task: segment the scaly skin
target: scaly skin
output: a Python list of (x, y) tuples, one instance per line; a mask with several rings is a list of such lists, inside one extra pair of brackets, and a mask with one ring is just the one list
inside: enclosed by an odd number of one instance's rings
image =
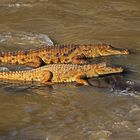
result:
[(102, 75), (117, 73), (119, 73), (123, 71), (123, 69), (119, 67), (114, 68), (106, 66), (106, 64), (104, 63), (98, 63), (100, 64), (89, 65), (85, 65), (67, 64), (54, 64), (48, 65), (35, 69), (24, 71), (0, 72), (0, 79), (10, 80), (31, 81), (38, 81), (42, 83), (48, 84), (66, 82), (71, 82), (75, 81), (78, 83), (86, 85), (89, 85), (89, 83), (85, 80), (86, 78), (95, 77)]
[(0, 62), (3, 63), (22, 64), (29, 66), (35, 67), (39, 67), (45, 64), (51, 64), (64, 63), (83, 64), (87, 63), (87, 62), (86, 58), (90, 58), (103, 56), (116, 55), (121, 55), (130, 53), (127, 51), (129, 50), (120, 50), (112, 47), (112, 46), (105, 44), (99, 44), (97, 45), (60, 45), (48, 46), (40, 48), (33, 50), (29, 50), (13, 52), (1, 52), (0, 55)]

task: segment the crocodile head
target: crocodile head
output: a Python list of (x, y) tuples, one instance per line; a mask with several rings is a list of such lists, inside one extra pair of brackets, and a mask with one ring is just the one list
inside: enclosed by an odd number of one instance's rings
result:
[(119, 67), (110, 67), (108, 66), (104, 63), (100, 63), (98, 64), (94, 64), (90, 69), (86, 71), (87, 75), (87, 77), (97, 76), (102, 75), (110, 74), (119, 73), (123, 72), (123, 68)]
[(96, 46), (89, 45), (87, 46), (83, 46), (83, 50), (82, 50), (84, 55), (86, 56), (93, 57), (103, 56), (116, 55), (120, 55), (129, 54), (129, 51), (125, 49), (124, 50), (112, 47), (111, 45), (104, 44), (100, 44)]

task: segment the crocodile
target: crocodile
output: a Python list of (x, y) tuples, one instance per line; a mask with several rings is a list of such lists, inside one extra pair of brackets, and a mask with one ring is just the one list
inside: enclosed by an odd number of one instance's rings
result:
[(123, 68), (119, 67), (110, 67), (108, 66), (104, 63), (100, 63), (98, 64), (86, 64), (82, 65), (74, 64), (53, 64), (47, 65), (34, 69), (22, 71), (16, 71), (0, 72), (0, 79), (3, 80), (11, 80), (16, 81), (14, 80), (21, 81), (31, 81), (31, 82), (35, 81), (46, 84), (61, 83), (70, 82), (74, 82), (74, 81), (80, 84), (89, 85), (90, 85), (89, 82), (87, 82), (86, 78), (97, 77), (101, 75), (111, 74), (115, 73), (119, 73), (123, 71)]
[(67, 63), (80, 64), (84, 64), (88, 63), (87, 59), (85, 58), (90, 58), (104, 56), (114, 55), (118, 55), (129, 54), (129, 51), (125, 49), (126, 50), (122, 50), (112, 47), (111, 45), (103, 44), (98, 44), (90, 45), (92, 44), (86, 45), (74, 45), (70, 44), (72, 45), (52, 45), (39, 48), (26, 50), (22, 51), (6, 52), (1, 52), (0, 55), (0, 62), (3, 63), (8, 63), (24, 65), (33, 67), (37, 67), (35, 68), (48, 64), (54, 64), (61, 63), (65, 64)]

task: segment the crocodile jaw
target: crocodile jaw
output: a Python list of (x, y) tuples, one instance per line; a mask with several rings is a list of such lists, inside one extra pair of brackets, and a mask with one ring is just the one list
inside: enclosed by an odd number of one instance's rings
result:
[(99, 52), (100, 56), (104, 56), (115, 55), (124, 55), (129, 54), (129, 52), (126, 48), (125, 50), (117, 49), (111, 46), (112, 45), (106, 45), (108, 46), (104, 46), (100, 48), (99, 47), (98, 54)]
[(88, 78), (101, 76), (99, 75), (105, 75), (110, 74), (119, 73), (123, 72), (123, 68), (119, 67), (110, 67), (105, 64), (107, 63), (101, 63), (97, 64), (91, 65), (93, 66), (89, 69), (85, 70), (85, 73), (87, 77)]
[(102, 67), (95, 69), (96, 73), (99, 75), (103, 75), (110, 74), (119, 73), (123, 72), (123, 68), (119, 67), (113, 67), (115, 68), (111, 67), (103, 67), (101, 68)]
[(85, 45), (81, 46), (81, 50), (79, 50), (83, 52), (81, 53), (85, 55), (85, 57), (90, 58), (103, 56), (116, 55), (124, 55), (129, 54), (129, 51), (125, 49), (121, 50), (122, 49), (115, 48), (110, 45), (104, 44), (99, 44), (95, 45)]

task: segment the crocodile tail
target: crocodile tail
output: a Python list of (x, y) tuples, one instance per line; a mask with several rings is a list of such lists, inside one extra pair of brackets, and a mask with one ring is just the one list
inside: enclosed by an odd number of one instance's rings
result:
[(8, 80), (12, 80), (13, 79), (14, 81), (15, 73), (16, 72), (0, 72), (0, 79)]
[[(8, 81), (6, 80), (17, 81), (26, 81), (24, 82), (28, 81), (32, 82), (33, 81), (41, 81), (39, 80), (43, 77), (41, 76), (44, 76), (44, 71), (46, 75), (46, 69), (42, 68), (44, 69), (40, 68), (42, 69), (37, 68), (39, 69), (25, 70), (27, 71), (10, 71), (0, 72), (0, 79), (3, 80)], [(44, 77), (43, 78), (44, 80)]]
[(3, 80), (11, 80), (16, 81), (14, 80), (21, 81), (32, 81), (32, 73), (27, 71), (9, 71), (7, 72), (0, 72), (0, 79)]
[(0, 55), (0, 61), (1, 63), (5, 63), (20, 64), (25, 64), (27, 60), (29, 57), (29, 53), (26, 51), (17, 51), (13, 52), (1, 52)]

